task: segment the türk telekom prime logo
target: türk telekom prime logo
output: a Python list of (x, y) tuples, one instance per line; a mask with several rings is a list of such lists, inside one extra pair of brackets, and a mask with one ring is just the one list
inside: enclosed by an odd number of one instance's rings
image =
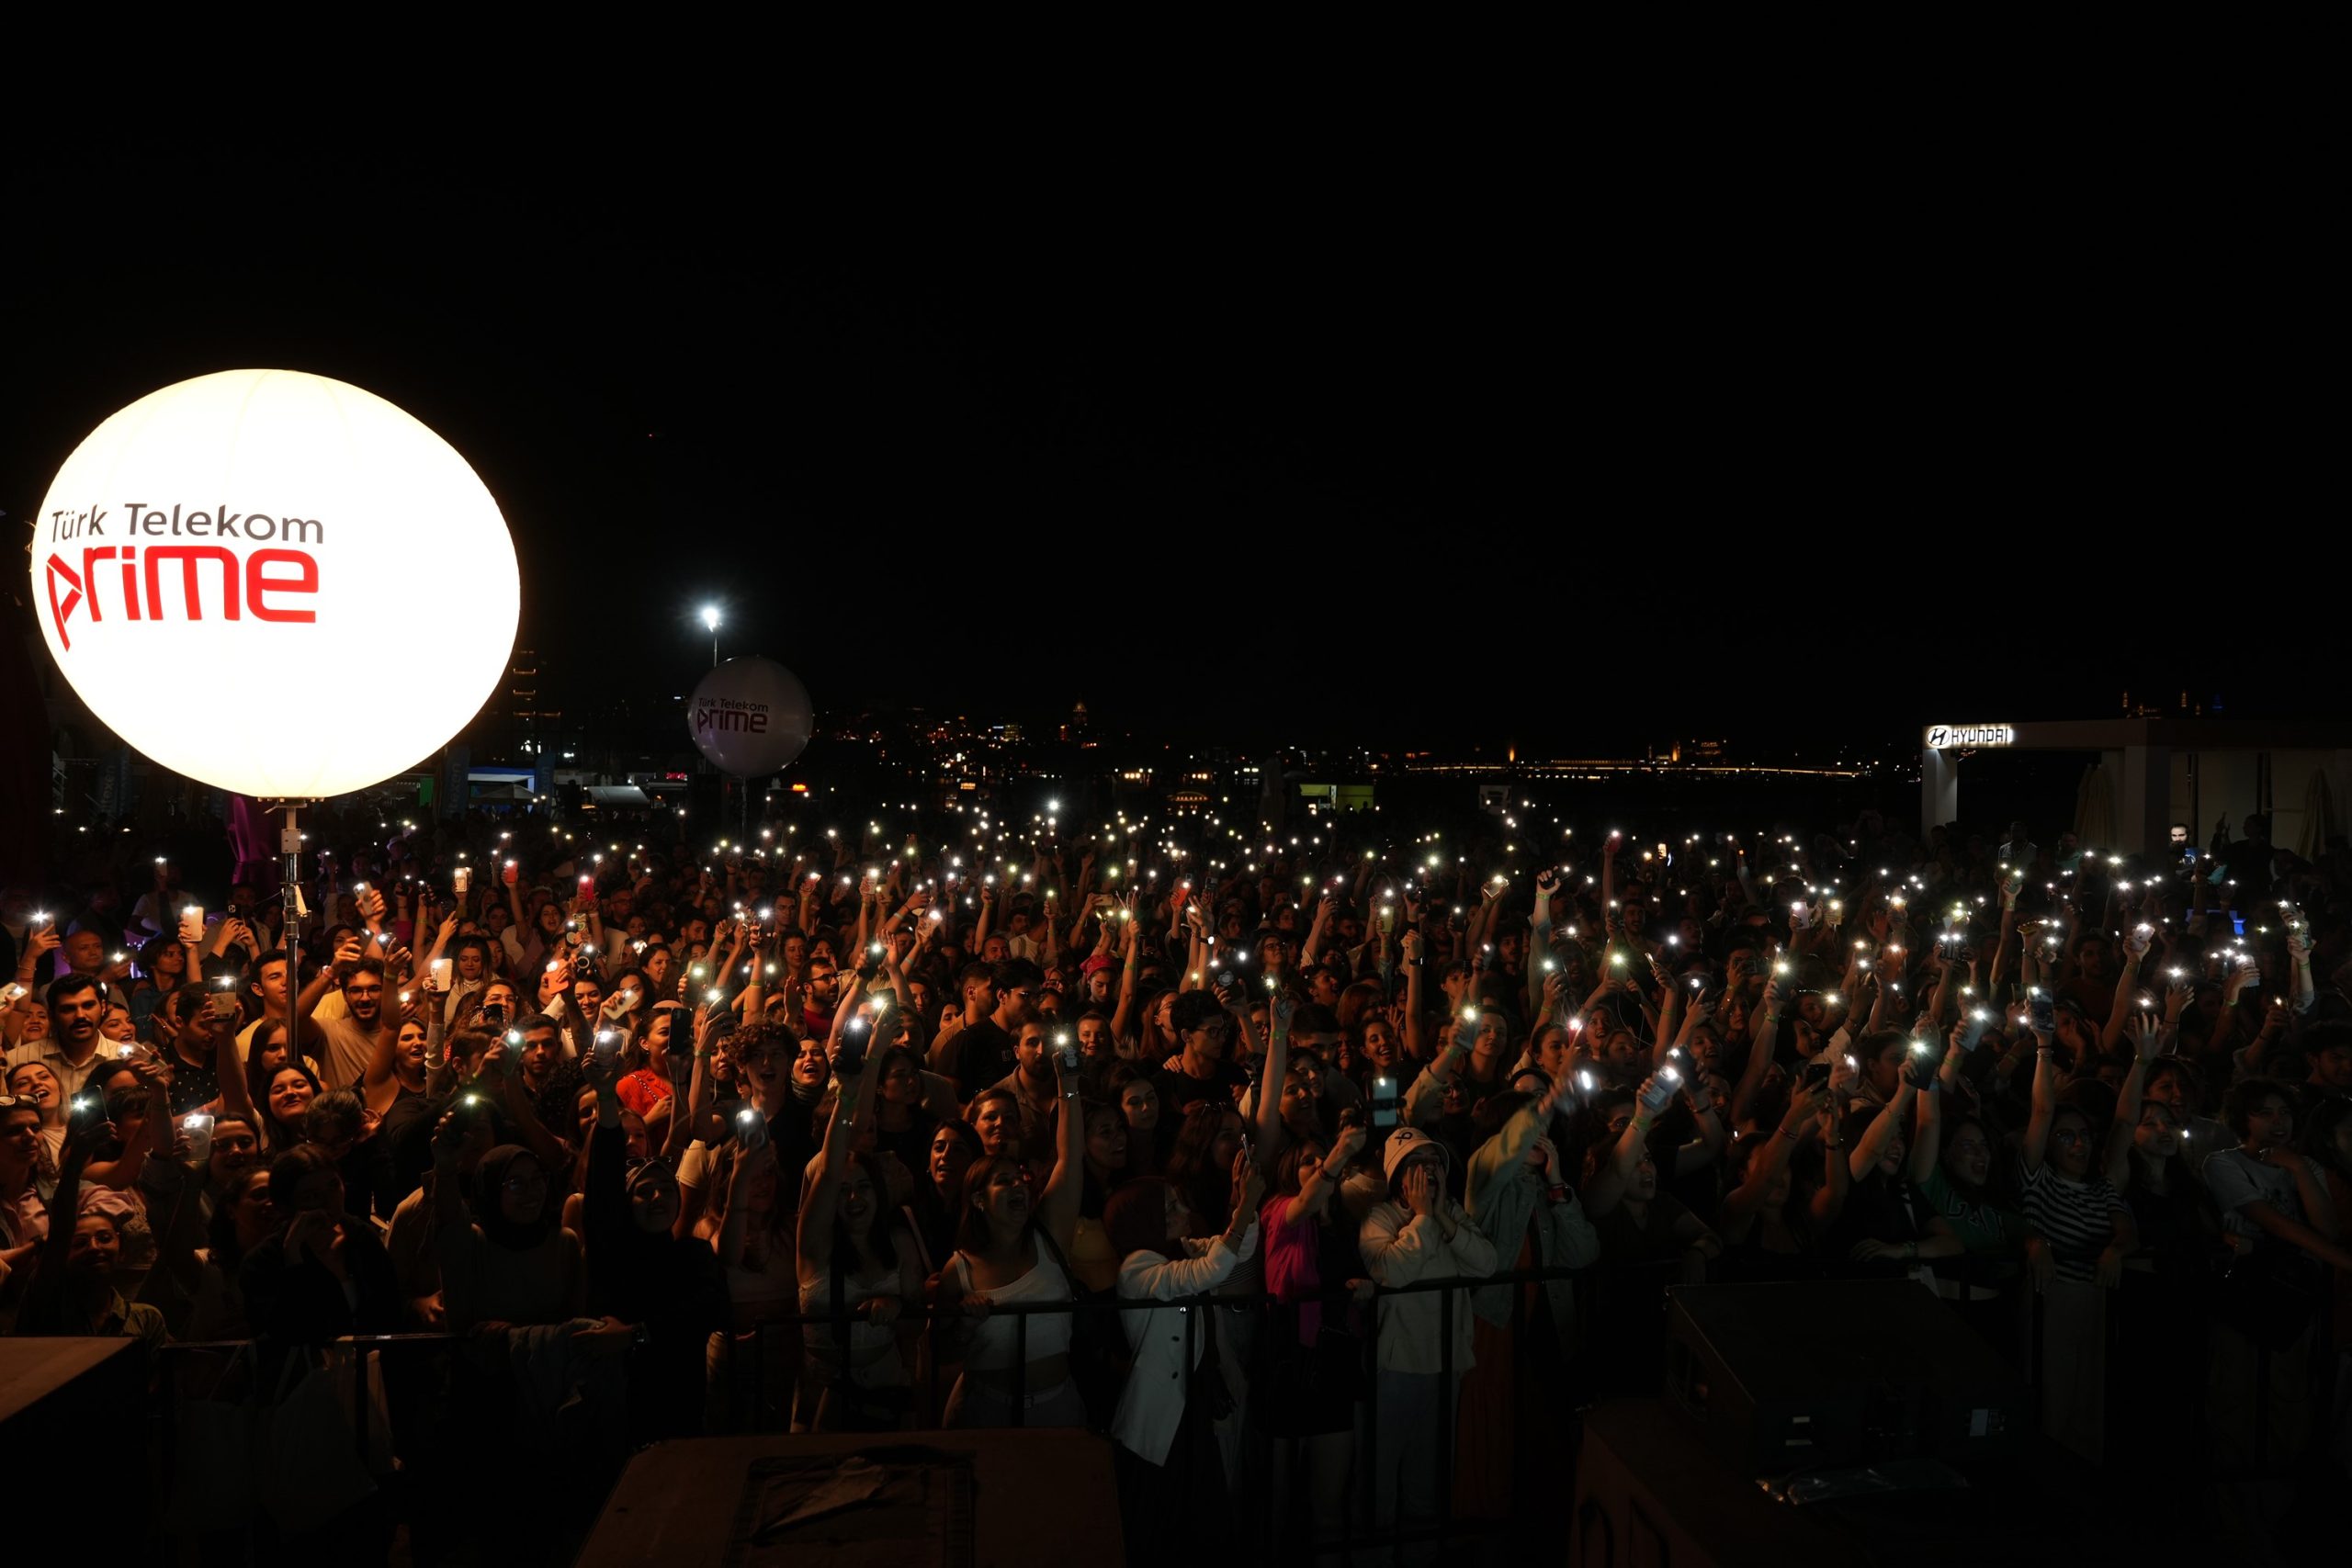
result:
[[(104, 727), (166, 769), (220, 788), (265, 798), (317, 799), (364, 788), (421, 765), (476, 713), (507, 670), (519, 615), (520, 577), (514, 540), (488, 486), (449, 443), (394, 403), (333, 378), (277, 369), (239, 369), (201, 376), (150, 392), (102, 421), (64, 460), (32, 520), (28, 581), (43, 641), (64, 680)], [(398, 672), (396, 699), (354, 678), (366, 671)]]
[[(110, 508), (55, 509), (43, 522), (51, 549), (44, 561), (47, 609), (61, 649), (72, 650), (70, 624), (77, 614), (93, 623), (104, 622), (109, 611), (127, 623), (243, 618), (286, 623), (315, 623), (321, 570), (316, 554), (273, 541), (322, 542), (324, 525), (317, 519), (215, 506), (154, 505), (133, 500)], [(161, 539), (210, 539), (212, 543), (154, 543)]]
[(697, 737), (724, 733), (766, 734), (769, 725), (770, 705), (764, 702), (744, 702), (729, 697), (697, 697), (692, 716), (693, 733)]

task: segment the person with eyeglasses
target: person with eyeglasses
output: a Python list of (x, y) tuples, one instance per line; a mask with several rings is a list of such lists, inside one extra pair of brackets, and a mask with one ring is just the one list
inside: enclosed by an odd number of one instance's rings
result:
[[(329, 1087), (339, 1088), (360, 1084), (378, 1054), (379, 1033), (393, 1028), (396, 1012), (385, 1004), (394, 1001), (384, 961), (354, 939), (339, 945), (333, 966), (310, 982), (297, 1004), (298, 1013), (313, 1021), (321, 1033), (317, 1050), (322, 1066), (322, 1080)], [(334, 1008), (322, 1009), (331, 980), (341, 1003), (341, 1017)]]
[(49, 1065), (37, 1061), (11, 1065), (0, 1083), (0, 1091), (36, 1107), (40, 1116), (35, 1179), (44, 1201), (54, 1189), (66, 1131), (68, 1101)]
[(1232, 1060), (1235, 1021), (1226, 1003), (1213, 991), (1193, 990), (1178, 993), (1171, 1006), (1170, 1023), (1181, 1043), (1178, 1056), (1155, 1076), (1163, 1121), (1180, 1122), (1193, 1105), (1207, 1102), (1229, 1105), (1250, 1083), (1248, 1073)]
[(445, 1113), (433, 1141), (444, 1303), (452, 1327), (491, 1331), (557, 1322), (577, 1314), (583, 1291), (579, 1242), (557, 1224), (560, 1201), (546, 1166), (531, 1151), (517, 1145), (499, 1145), (482, 1156), (469, 1185), (458, 1178), (468, 1125), (478, 1109), (459, 1104)]

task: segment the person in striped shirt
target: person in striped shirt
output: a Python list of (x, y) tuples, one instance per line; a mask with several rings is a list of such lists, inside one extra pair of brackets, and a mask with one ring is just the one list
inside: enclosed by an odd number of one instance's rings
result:
[(2130, 1207), (2099, 1170), (2099, 1129), (2078, 1103), (2062, 1103), (2052, 1037), (2038, 1029), (2031, 1109), (2020, 1152), (2025, 1171), (2024, 1209), (2030, 1234), (2026, 1254), (2040, 1302), (2044, 1433), (2095, 1464), (2102, 1459), (2104, 1440), (2106, 1292), (2120, 1283), (2123, 1261), (2137, 1239)]

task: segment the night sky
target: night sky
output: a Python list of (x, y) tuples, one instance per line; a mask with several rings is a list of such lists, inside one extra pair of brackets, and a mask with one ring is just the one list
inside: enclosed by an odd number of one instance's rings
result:
[(2337, 552), (2339, 502), (2314, 513), (2298, 480), (2319, 407), (2251, 368), (2280, 287), (2222, 304), (2177, 254), (2112, 273), (2087, 230), (2043, 240), (2028, 265), (1987, 238), (1941, 235), (1931, 251), (1802, 200), (1695, 212), (1660, 189), (1584, 190), (1528, 161), (1302, 145), (1283, 156), (1225, 161), (1201, 147), (1003, 156), (950, 148), (914, 182), (816, 180), (808, 162), (548, 138), (506, 149), (379, 156), (81, 143), (12, 152), (10, 209), (41, 220), (13, 245), (0, 420), (0, 508), (28, 518), (65, 452), (111, 410), (170, 380), (237, 365), (280, 365), (344, 378), (393, 400), (444, 434), (480, 468), (514, 527), (525, 573), (524, 630), (558, 703), (686, 690), (709, 659), (695, 607), (725, 605), (724, 649), (771, 653), (803, 673), (822, 711), (910, 704), (1046, 721), (1082, 696), (1102, 723), (1187, 741), (1602, 749), (1709, 733), (1756, 745), (1910, 735), (1920, 721), (2110, 716), (2121, 693), (2224, 694), (2231, 714), (2345, 712), (2307, 566)]

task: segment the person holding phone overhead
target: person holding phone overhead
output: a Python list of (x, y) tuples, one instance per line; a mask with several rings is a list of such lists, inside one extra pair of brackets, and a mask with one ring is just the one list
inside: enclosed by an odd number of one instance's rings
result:
[(834, 1063), (844, 1086), (825, 1127), (824, 1141), (802, 1198), (796, 1241), (799, 1301), (803, 1313), (831, 1314), (831, 1321), (805, 1325), (803, 1373), (793, 1419), (794, 1430), (891, 1430), (902, 1426), (911, 1407), (908, 1335), (899, 1319), (904, 1303), (921, 1299), (915, 1241), (888, 1203), (886, 1181), (877, 1157), (854, 1149), (872, 1118), (879, 1069), (900, 1032), (905, 1015), (891, 1008), (874, 1020), (850, 1019)]
[(1082, 1426), (1086, 1417), (1083, 1401), (1069, 1373), (1070, 1314), (1042, 1312), (1029, 1316), (1025, 1365), (1019, 1362), (1017, 1328), (1010, 1317), (990, 1314), (999, 1304), (1069, 1302), (1077, 1288), (1065, 1258), (1075, 1232), (1081, 1190), (1083, 1122), (1075, 1078), (1061, 1077), (1055, 1164), (1040, 1192), (1033, 1190), (1031, 1173), (1010, 1156), (986, 1156), (972, 1164), (966, 1178), (956, 1251), (935, 1283), (935, 1302), (944, 1310), (961, 1313), (954, 1337), (962, 1342), (964, 1369), (952, 1392), (943, 1419), (946, 1427)]

